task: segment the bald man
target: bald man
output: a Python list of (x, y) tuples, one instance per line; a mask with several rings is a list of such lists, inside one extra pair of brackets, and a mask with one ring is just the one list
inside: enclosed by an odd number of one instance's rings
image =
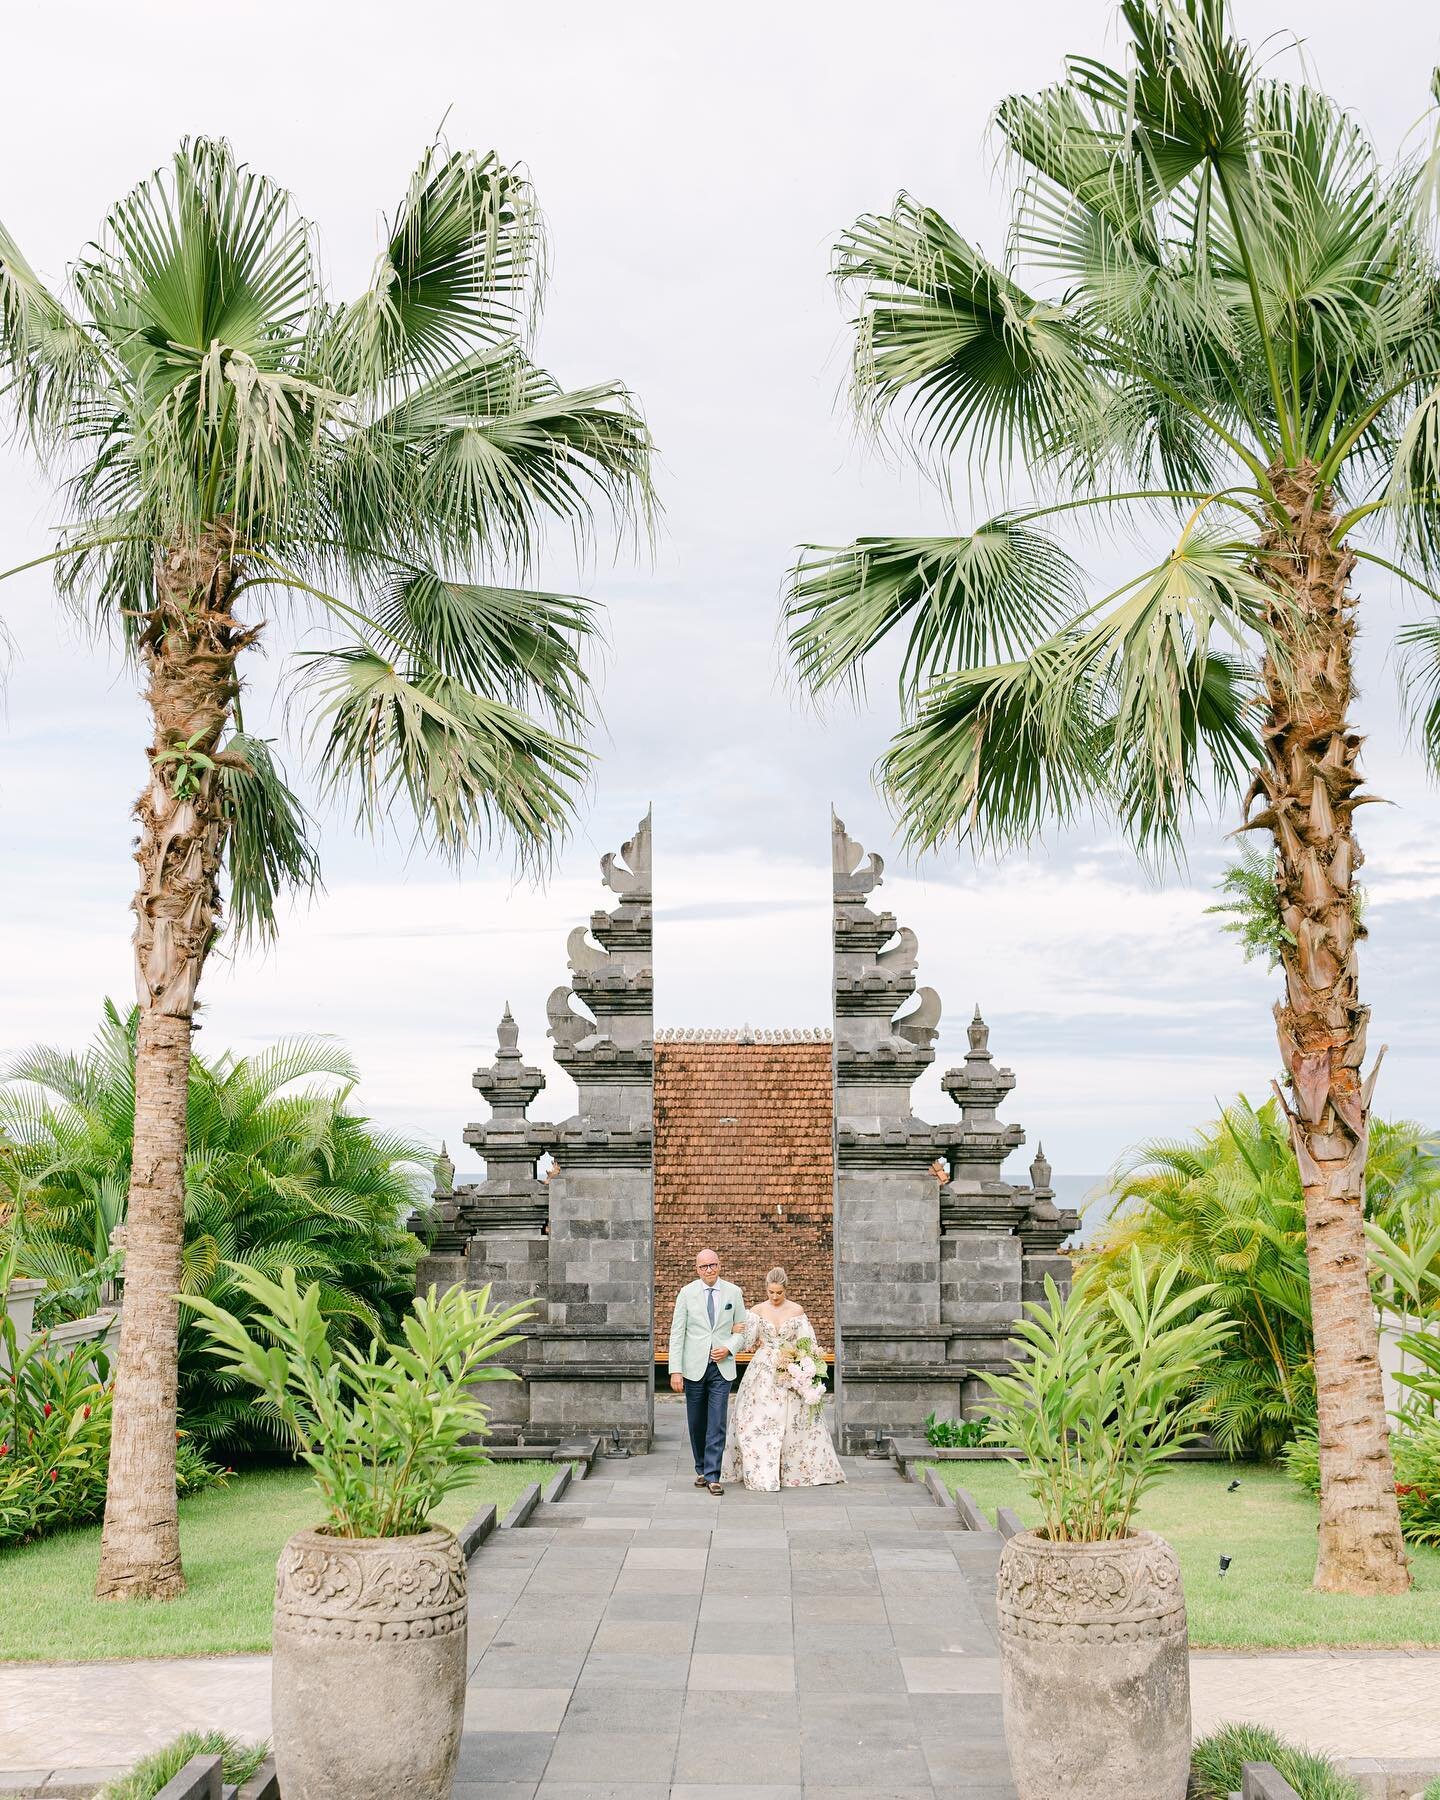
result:
[(737, 1373), (734, 1355), (744, 1339), (743, 1326), (748, 1315), (739, 1286), (721, 1279), (719, 1254), (707, 1247), (696, 1255), (696, 1280), (685, 1285), (677, 1294), (670, 1335), (668, 1362), (671, 1389), (684, 1394), (695, 1469), (695, 1485), (719, 1497), (723, 1492), (720, 1476), (726, 1436), (729, 1398)]

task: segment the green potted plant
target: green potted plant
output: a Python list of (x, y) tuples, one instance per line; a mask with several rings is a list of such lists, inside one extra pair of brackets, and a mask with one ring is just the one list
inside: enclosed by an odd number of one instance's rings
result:
[(1184, 1800), (1190, 1761), (1188, 1635), (1178, 1560), (1165, 1540), (1133, 1525), (1137, 1503), (1196, 1430), (1205, 1403), (1193, 1396), (1198, 1372), (1215, 1357), (1232, 1326), (1221, 1313), (1202, 1309), (1212, 1287), (1176, 1289), (1179, 1264), (1172, 1261), (1150, 1275), (1136, 1250), (1124, 1281), (1106, 1286), (1083, 1270), (1064, 1299), (1047, 1276), (1044, 1303), (1031, 1303), (1016, 1331), (1021, 1353), (1011, 1374), (986, 1378), (998, 1407), (990, 1441), (1019, 1451), (1028, 1491), (1041, 1508), (1042, 1524), (1009, 1539), (1002, 1553), (997, 1589), (1005, 1732), (1019, 1800)]
[(436, 1508), (483, 1456), (487, 1411), (471, 1390), (480, 1382), (516, 1377), (493, 1360), (516, 1343), (526, 1305), (490, 1310), (490, 1289), (428, 1290), (402, 1322), (402, 1342), (359, 1348), (331, 1344), (317, 1284), (300, 1291), (290, 1269), (277, 1285), (250, 1269), (236, 1268), (236, 1278), (257, 1305), (248, 1328), (213, 1302), (191, 1297), (186, 1303), (203, 1317), (224, 1369), (254, 1386), (285, 1427), (315, 1478), (325, 1513), (321, 1524), (294, 1534), (282, 1551), (277, 1570), (272, 1669), (272, 1724), (279, 1781), (287, 1800), (395, 1800), (449, 1800), (461, 1735), (466, 1672), (467, 1570), (455, 1535), (431, 1520)]

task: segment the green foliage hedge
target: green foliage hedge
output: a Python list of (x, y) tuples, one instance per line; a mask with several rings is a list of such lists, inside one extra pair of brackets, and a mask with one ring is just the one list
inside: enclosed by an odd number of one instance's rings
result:
[(1328, 1758), (1290, 1745), (1268, 1728), (1236, 1722), (1223, 1727), (1198, 1741), (1193, 1748), (1190, 1800), (1224, 1800), (1241, 1789), (1242, 1768), (1245, 1763), (1269, 1762), (1303, 1800), (1361, 1800), (1359, 1786)]
[(227, 1786), (243, 1784), (258, 1769), (268, 1753), (267, 1744), (243, 1745), (222, 1731), (188, 1731), (162, 1749), (143, 1759), (124, 1777), (102, 1789), (100, 1800), (152, 1800), (192, 1757), (199, 1755), (220, 1755), (223, 1760), (223, 1778)]
[[(1440, 1546), (1440, 1420), (1401, 1416), (1391, 1439), (1401, 1524), (1406, 1540), (1414, 1543)], [(1318, 1436), (1313, 1428), (1304, 1429), (1282, 1453), (1281, 1460), (1288, 1473), (1309, 1493), (1318, 1498), (1320, 1487)]]
[[(42, 1335), (20, 1350), (7, 1317), (3, 1330), (9, 1370), (0, 1385), (0, 1546), (16, 1545), (95, 1520), (103, 1516), (111, 1432), (112, 1387), (104, 1354), (87, 1344), (65, 1355), (53, 1355)], [(189, 1438), (183, 1435), (177, 1446), (177, 1487), (182, 1496), (198, 1492), (224, 1478)], [(9, 1284), (0, 1279), (0, 1299)]]
[[(1234, 1454), (1273, 1455), (1315, 1419), (1314, 1355), (1303, 1194), (1285, 1120), (1273, 1100), (1255, 1109), (1243, 1097), (1224, 1110), (1218, 1120), (1183, 1139), (1151, 1142), (1139, 1147), (1115, 1175), (1111, 1217), (1084, 1258), (1109, 1282), (1124, 1282), (1132, 1247), (1152, 1265), (1179, 1257), (1185, 1286), (1212, 1288), (1204, 1304), (1222, 1309), (1235, 1326), (1229, 1342), (1198, 1384), (1209, 1411), (1208, 1428), (1222, 1448)], [(1372, 1120), (1366, 1175), (1366, 1218), (1373, 1237), (1396, 1255), (1440, 1217), (1440, 1167), (1432, 1134), (1412, 1123)]]

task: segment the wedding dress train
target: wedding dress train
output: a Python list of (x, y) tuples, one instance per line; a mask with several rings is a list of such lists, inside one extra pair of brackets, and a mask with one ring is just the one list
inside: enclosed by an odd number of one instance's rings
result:
[(844, 1483), (845, 1478), (821, 1411), (808, 1405), (790, 1384), (778, 1360), (783, 1345), (813, 1334), (804, 1313), (778, 1326), (756, 1318), (747, 1329), (747, 1340), (757, 1347), (731, 1401), (721, 1480), (741, 1481), (746, 1488), (763, 1491)]

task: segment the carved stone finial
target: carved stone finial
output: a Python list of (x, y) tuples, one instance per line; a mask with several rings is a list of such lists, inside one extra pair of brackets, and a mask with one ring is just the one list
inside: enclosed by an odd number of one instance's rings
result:
[(602, 879), (607, 887), (624, 898), (648, 897), (651, 890), (652, 862), (651, 831), (651, 814), (647, 811), (632, 838), (622, 844), (619, 859), (607, 852), (601, 859)]
[(832, 864), (834, 897), (837, 901), (862, 899), (882, 882), (884, 864), (879, 853), (869, 853), (869, 868), (862, 868), (866, 855), (863, 845), (848, 836), (844, 823), (832, 809)]
[(891, 1022), (895, 1035), (926, 1049), (932, 1046), (937, 1036), (942, 1014), (942, 1007), (939, 995), (932, 987), (922, 987), (917, 992), (918, 1005), (910, 1012), (897, 1017)]
[(988, 1053), (989, 1039), (989, 1027), (983, 1019), (977, 1002), (972, 1021), (966, 1029), (971, 1052), (981, 1055)]
[(890, 947), (879, 952), (875, 959), (876, 967), (884, 971), (887, 977), (898, 979), (913, 973), (918, 963), (918, 939), (914, 931), (907, 925), (899, 928), (896, 942)]
[(1051, 1182), (1053, 1171), (1052, 1166), (1045, 1156), (1043, 1143), (1038, 1143), (1036, 1154), (1030, 1166), (1031, 1184), (1037, 1195), (1053, 1193)]
[(449, 1156), (446, 1144), (443, 1140), (439, 1154), (436, 1158), (433, 1167), (436, 1195), (447, 1195), (453, 1192), (455, 1172), (455, 1165)]
[(547, 1015), (549, 1022), (548, 1036), (559, 1046), (572, 1049), (583, 1040), (595, 1034), (597, 1028), (594, 1020), (571, 1011), (570, 1004), (575, 992), (568, 986), (562, 985), (553, 990), (547, 1002)]
[(589, 943), (587, 926), (579, 925), (572, 929), (567, 940), (567, 960), (573, 973), (601, 973), (612, 966), (612, 960), (608, 952)]
[(499, 1051), (500, 1056), (518, 1056), (518, 1027), (507, 1000), (497, 1031)]

